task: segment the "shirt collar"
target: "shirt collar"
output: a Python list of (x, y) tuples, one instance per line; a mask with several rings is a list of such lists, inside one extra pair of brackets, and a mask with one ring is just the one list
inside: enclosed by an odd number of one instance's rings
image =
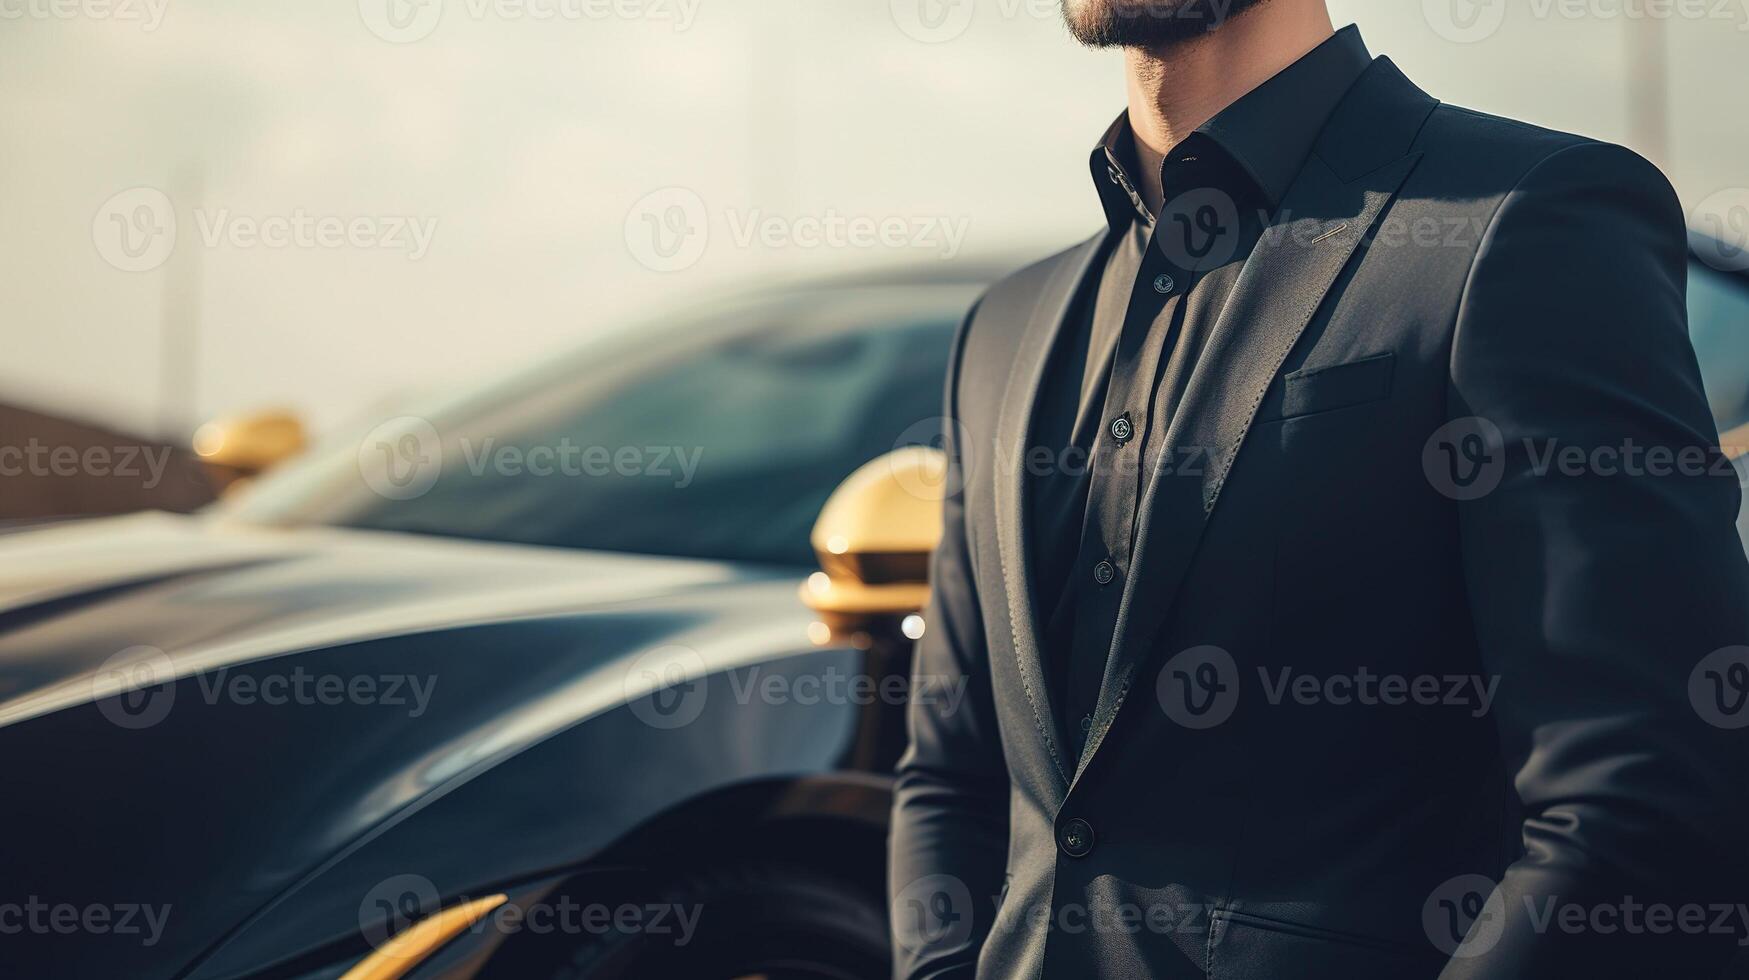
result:
[[(1373, 60), (1356, 25), (1342, 29), (1301, 58), (1218, 113), (1184, 142), (1211, 140), (1233, 158), (1273, 206), (1279, 205), (1305, 162), (1331, 114)], [(1109, 127), (1093, 154), (1093, 174), (1110, 222), (1115, 226), (1138, 217), (1152, 221), (1125, 167), (1134, 168), (1129, 121), (1126, 111)]]

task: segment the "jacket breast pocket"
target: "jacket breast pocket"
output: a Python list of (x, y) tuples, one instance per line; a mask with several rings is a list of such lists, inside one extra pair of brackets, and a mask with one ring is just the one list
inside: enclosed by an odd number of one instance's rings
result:
[(1388, 398), (1391, 393), (1395, 359), (1394, 352), (1385, 352), (1345, 363), (1298, 371), (1284, 376), (1268, 393), (1256, 419), (1258, 423), (1289, 420), (1355, 406)]

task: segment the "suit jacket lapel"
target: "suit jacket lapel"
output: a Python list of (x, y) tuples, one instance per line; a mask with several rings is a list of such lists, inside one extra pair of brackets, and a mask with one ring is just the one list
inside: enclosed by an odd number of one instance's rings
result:
[(1026, 449), (1039, 390), (1063, 325), (1072, 312), (1073, 301), (1093, 267), (1104, 236), (1099, 234), (1066, 254), (1048, 280), (1036, 302), (1015, 357), (998, 422), (995, 482), (997, 532), (1013, 651), (1037, 726), (1061, 783), (1059, 789), (1067, 791), (1070, 759), (1064, 759), (1060, 726), (1046, 676), (1033, 597), (1028, 519), (1029, 484), (1025, 471)]
[(1166, 619), (1258, 407), (1293, 346), (1385, 206), (1396, 193), (1420, 155), (1406, 156), (1349, 182), (1344, 180), (1318, 155), (1313, 154), (1283, 202), (1277, 218), (1247, 261), (1196, 365), (1142, 505), (1133, 570), (1121, 606), (1090, 736), (1076, 771), (1077, 780), (1095, 754), (1130, 689), (1133, 676)]

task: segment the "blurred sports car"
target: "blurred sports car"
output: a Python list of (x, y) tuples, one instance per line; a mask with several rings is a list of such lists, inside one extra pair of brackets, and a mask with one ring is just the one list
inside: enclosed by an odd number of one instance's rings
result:
[[(8, 777), (0, 824), (0, 973), (32, 977), (229, 978), (252, 977), (881, 977), (887, 974), (883, 857), (891, 765), (902, 743), (904, 642), (926, 626), (913, 615), (925, 545), (810, 529), (836, 487), (882, 483), (862, 465), (898, 447), (934, 441), (950, 333), (995, 269), (835, 281), (712, 303), (704, 313), (617, 334), (563, 359), (322, 446), (194, 518), (155, 514), (61, 524), (0, 535), (0, 741)], [(1696, 264), (1691, 285), (1694, 335), (1721, 430), (1749, 423), (1749, 278)], [(820, 555), (868, 589), (821, 615), (797, 596)]]

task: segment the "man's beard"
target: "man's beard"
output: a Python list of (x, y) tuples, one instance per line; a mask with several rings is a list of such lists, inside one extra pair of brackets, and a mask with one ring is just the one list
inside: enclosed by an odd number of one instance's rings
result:
[(1084, 45), (1097, 48), (1166, 46), (1208, 34), (1245, 11), (1268, 0), (1063, 0), (1062, 7), (1065, 21), (1072, 35)]

